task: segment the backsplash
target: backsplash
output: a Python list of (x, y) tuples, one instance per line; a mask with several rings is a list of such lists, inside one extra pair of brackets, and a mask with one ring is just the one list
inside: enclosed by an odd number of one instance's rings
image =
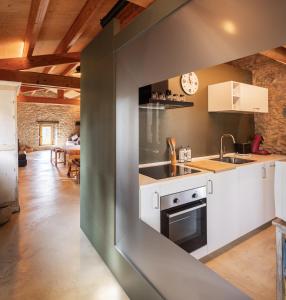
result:
[[(193, 157), (211, 155), (219, 153), (220, 136), (224, 133), (230, 133), (234, 135), (237, 140), (242, 142), (247, 141), (254, 135), (254, 119), (253, 114), (223, 113), (208, 113), (207, 85), (231, 80), (248, 83), (252, 82), (251, 72), (234, 67), (227, 64), (224, 64), (203, 70), (196, 71), (199, 81), (199, 88), (197, 94), (190, 96), (186, 96), (186, 101), (194, 101), (194, 107), (165, 110), (152, 110), (140, 109), (139, 114), (140, 142), (139, 140), (139, 159), (140, 163), (148, 163), (152, 162), (165, 161), (169, 159), (168, 150), (166, 139), (171, 136), (175, 137), (177, 142), (177, 147), (191, 145)], [(168, 87), (174, 93), (183, 94), (180, 84), (180, 77), (176, 77), (168, 80)], [(226, 150), (233, 151), (232, 144), (230, 140)]]
[(253, 84), (259, 86), (269, 88), (269, 113), (265, 114), (255, 114), (255, 131), (263, 136), (265, 140), (263, 146), (265, 148), (273, 153), (282, 154), (286, 153), (286, 91), (286, 65), (282, 63), (277, 62), (259, 54), (257, 54), (232, 62), (231, 64), (246, 70), (252, 71)]

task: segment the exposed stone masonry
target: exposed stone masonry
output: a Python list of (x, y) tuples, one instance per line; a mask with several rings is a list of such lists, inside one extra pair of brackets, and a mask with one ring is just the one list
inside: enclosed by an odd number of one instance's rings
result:
[(39, 121), (44, 121), (59, 122), (57, 126), (57, 133), (58, 145), (64, 145), (66, 141), (71, 134), (75, 132), (75, 122), (80, 120), (80, 106), (66, 105), (43, 104), (27, 103), (23, 103), (19, 102), (17, 109), (17, 113), (18, 137), (21, 145), (25, 145), (31, 147), (35, 150), (43, 149), (44, 147), (39, 147)]
[(261, 55), (254, 55), (231, 62), (232, 65), (248, 70), (252, 71), (253, 77), (253, 84), (259, 86), (269, 88), (269, 114), (264, 114), (260, 113), (255, 114), (255, 132), (262, 135), (265, 140), (263, 147), (274, 153), (286, 154), (286, 65), (277, 62)]

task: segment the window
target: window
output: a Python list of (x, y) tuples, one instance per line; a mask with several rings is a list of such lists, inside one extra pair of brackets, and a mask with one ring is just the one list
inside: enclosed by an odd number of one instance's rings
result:
[(47, 146), (54, 145), (55, 143), (55, 128), (54, 124), (40, 124), (40, 146)]

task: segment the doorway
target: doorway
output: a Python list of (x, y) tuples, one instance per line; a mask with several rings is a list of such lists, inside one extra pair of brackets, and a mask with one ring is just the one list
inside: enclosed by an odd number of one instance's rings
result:
[(54, 124), (40, 124), (39, 129), (39, 146), (51, 146), (55, 144), (55, 128)]

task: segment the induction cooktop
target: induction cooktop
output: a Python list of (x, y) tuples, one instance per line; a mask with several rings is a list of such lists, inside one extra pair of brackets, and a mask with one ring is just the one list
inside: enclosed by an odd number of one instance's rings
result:
[(162, 179), (166, 178), (179, 176), (196, 173), (201, 172), (201, 171), (194, 169), (182, 166), (176, 165), (166, 164), (168, 165), (162, 165), (149, 167), (139, 168), (139, 173), (146, 176), (150, 177), (154, 179)]

